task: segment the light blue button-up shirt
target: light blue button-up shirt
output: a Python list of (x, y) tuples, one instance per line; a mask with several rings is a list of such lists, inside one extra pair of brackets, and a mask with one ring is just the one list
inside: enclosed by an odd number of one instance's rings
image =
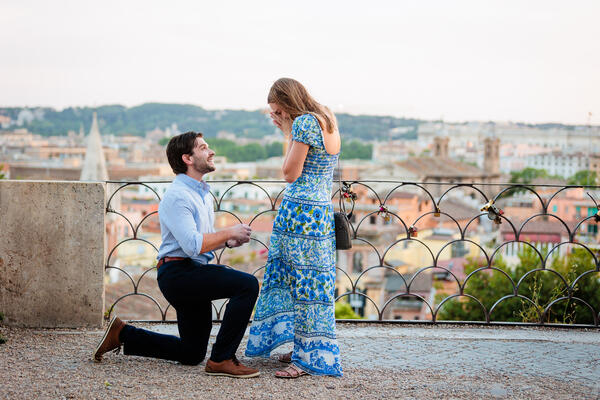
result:
[(202, 246), (204, 233), (214, 233), (214, 207), (212, 199), (209, 193), (210, 187), (203, 181), (199, 181), (184, 174), (178, 174), (164, 195), (159, 205), (158, 211), (161, 229), (162, 242), (158, 253), (157, 260), (166, 257), (188, 257), (205, 264), (209, 263), (214, 257), (213, 252), (200, 253)]

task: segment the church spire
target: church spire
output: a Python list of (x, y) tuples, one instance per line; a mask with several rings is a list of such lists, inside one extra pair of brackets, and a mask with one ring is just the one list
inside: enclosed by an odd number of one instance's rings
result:
[(97, 113), (94, 112), (91, 128), (87, 140), (87, 147), (83, 166), (80, 177), (80, 181), (108, 181), (108, 176), (104, 154), (97, 119)]

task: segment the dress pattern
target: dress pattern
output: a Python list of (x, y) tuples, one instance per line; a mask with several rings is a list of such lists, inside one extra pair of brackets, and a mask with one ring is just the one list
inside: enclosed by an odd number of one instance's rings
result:
[(292, 140), (304, 143), (310, 146), (300, 177), (286, 188), (281, 204), (273, 225), (268, 258), (262, 287), (256, 307), (246, 352), (248, 357), (269, 357), (273, 349), (293, 341), (292, 363), (310, 374), (342, 376), (339, 350), (335, 333), (335, 238), (331, 194), (333, 171), (339, 155), (329, 155), (325, 150), (319, 123), (313, 115), (305, 114), (295, 119), (292, 126)]

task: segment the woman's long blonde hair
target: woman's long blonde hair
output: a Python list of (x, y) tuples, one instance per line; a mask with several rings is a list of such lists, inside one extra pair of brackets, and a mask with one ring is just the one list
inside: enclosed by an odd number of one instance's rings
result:
[(324, 131), (331, 134), (337, 130), (337, 122), (335, 116), (328, 107), (320, 104), (312, 97), (301, 83), (291, 78), (279, 78), (272, 86), (268, 95), (267, 102), (277, 104), (287, 113), (291, 116), (292, 120), (303, 114), (312, 114), (318, 119)]

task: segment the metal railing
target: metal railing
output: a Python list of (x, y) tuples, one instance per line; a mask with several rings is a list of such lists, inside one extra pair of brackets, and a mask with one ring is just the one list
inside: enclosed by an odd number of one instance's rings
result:
[[(336, 312), (340, 319), (355, 318), (359, 321), (501, 324), (599, 327), (600, 313), (600, 266), (598, 256), (597, 224), (600, 220), (596, 199), (590, 194), (599, 187), (475, 183), (422, 183), (374, 180), (345, 181), (339, 189), (335, 183), (332, 200), (337, 210), (339, 195), (352, 213), (353, 249), (338, 252)], [(159, 243), (157, 205), (169, 181), (153, 182), (109, 182), (110, 193), (107, 205), (107, 231), (109, 246), (105, 269), (119, 290), (106, 301), (107, 318), (123, 303), (136, 298), (133, 308), (141, 307), (140, 301), (151, 305), (158, 317), (130, 317), (136, 319), (168, 321), (173, 319), (172, 307), (161, 296), (151, 276), (156, 273), (155, 261), (148, 254), (156, 256)], [(267, 227), (275, 215), (286, 185), (279, 181), (209, 181), (217, 218), (224, 224), (242, 222), (256, 228), (248, 248), (224, 249), (216, 252), (216, 263), (231, 263), (233, 267), (245, 269), (260, 278), (264, 271), (270, 232)], [(220, 319), (225, 303), (213, 304), (215, 318)], [(131, 266), (135, 259), (135, 254), (146, 257), (146, 265)], [(131, 250), (134, 243), (150, 250)], [(532, 209), (510, 205), (524, 202)], [(590, 215), (579, 217), (582, 208)]]

